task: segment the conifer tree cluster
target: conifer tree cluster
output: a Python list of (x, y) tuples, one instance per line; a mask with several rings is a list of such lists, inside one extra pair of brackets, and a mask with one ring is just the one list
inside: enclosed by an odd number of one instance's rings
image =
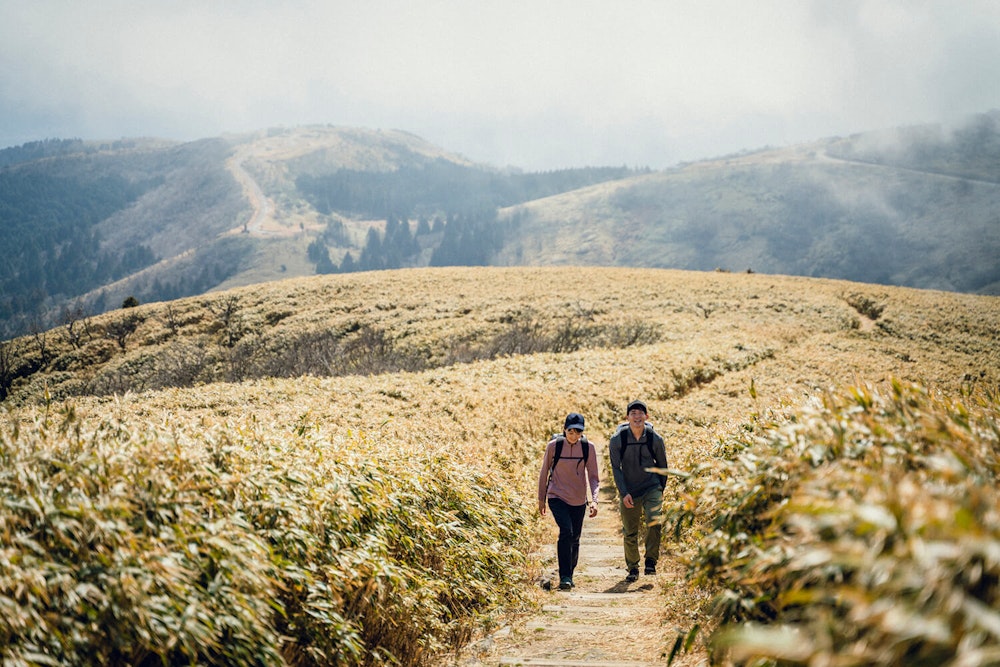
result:
[(495, 210), (476, 213), (450, 214), (445, 220), (436, 215), (432, 224), (423, 216), (416, 221), (415, 230), (411, 221), (394, 216), (387, 217), (384, 232), (371, 226), (357, 257), (349, 249), (338, 264), (333, 263), (327, 243), (330, 237), (325, 234), (312, 241), (307, 249), (308, 259), (315, 265), (317, 274), (344, 273), (421, 266), (487, 266), (495, 254), (502, 248), (506, 232), (516, 222), (499, 222)]

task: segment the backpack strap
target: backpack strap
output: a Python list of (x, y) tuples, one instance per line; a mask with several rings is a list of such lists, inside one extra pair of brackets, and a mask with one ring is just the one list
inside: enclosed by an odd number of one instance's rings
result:
[(628, 424), (627, 422), (618, 426), (618, 433), (620, 440), (619, 468), (623, 470), (625, 454), (628, 444)]
[(562, 448), (566, 438), (560, 434), (556, 434), (555, 439), (555, 447), (552, 461), (549, 469), (547, 485), (551, 482), (551, 478), (556, 464), (561, 456)]

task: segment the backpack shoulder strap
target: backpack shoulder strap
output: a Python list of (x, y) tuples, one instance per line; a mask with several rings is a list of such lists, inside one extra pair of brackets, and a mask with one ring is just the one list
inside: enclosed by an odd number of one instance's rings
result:
[(618, 426), (616, 433), (619, 437), (620, 446), (619, 453), (619, 469), (624, 466), (625, 453), (628, 445), (629, 445), (628, 438), (628, 423), (626, 422)]
[(588, 459), (590, 451), (590, 444), (586, 436), (581, 436), (581, 443), (583, 459), (584, 466), (586, 466)]
[(565, 441), (565, 436), (560, 434), (555, 436), (555, 448), (548, 476), (550, 482), (554, 468), (558, 461), (561, 455), (563, 445)]
[(648, 423), (646, 423), (644, 430), (645, 443), (651, 458), (655, 464), (656, 460), (654, 452), (654, 431), (652, 425)]

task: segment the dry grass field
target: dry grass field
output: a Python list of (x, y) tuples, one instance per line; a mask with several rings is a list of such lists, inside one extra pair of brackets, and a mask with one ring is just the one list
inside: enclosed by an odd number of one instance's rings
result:
[[(916, 383), (931, 397), (994, 396), (1000, 383), (1000, 298), (770, 275), (563, 267), (423, 269), (295, 279), (107, 313), (3, 344), (5, 407), (0, 417), (4, 504), (0, 526), (0, 603), (23, 611), (0, 622), (4, 658), (30, 665), (75, 656), (116, 665), (191, 660), (209, 664), (257, 664), (251, 656), (297, 664), (424, 663), (530, 609), (536, 568), (527, 557), (539, 536), (533, 488), (544, 443), (570, 410), (585, 414), (591, 439), (603, 446), (630, 398), (643, 397), (668, 444), (674, 497), (696, 493), (698, 470), (734, 458), (732, 442), (793, 421), (808, 406), (857, 389), (891, 397), (898, 383)], [(719, 622), (703, 601), (719, 583), (692, 564), (699, 586), (664, 588), (663, 608), (691, 612), (707, 630)], [(671, 550), (686, 569), (712, 520), (706, 505), (693, 509)], [(110, 649), (106, 632), (117, 623), (136, 629)]]

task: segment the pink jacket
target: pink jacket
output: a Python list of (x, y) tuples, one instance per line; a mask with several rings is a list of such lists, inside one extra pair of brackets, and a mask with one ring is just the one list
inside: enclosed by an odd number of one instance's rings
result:
[[(570, 505), (584, 505), (591, 499), (596, 500), (599, 486), (598, 453), (593, 442), (588, 443), (590, 451), (585, 466), (583, 462), (582, 442), (578, 441), (575, 445), (570, 445), (569, 441), (564, 442), (559, 459), (549, 479), (549, 473), (554, 455), (556, 438), (553, 438), (547, 445), (538, 480), (538, 504), (544, 503), (546, 498), (558, 498)], [(588, 496), (588, 482), (591, 491)]]

